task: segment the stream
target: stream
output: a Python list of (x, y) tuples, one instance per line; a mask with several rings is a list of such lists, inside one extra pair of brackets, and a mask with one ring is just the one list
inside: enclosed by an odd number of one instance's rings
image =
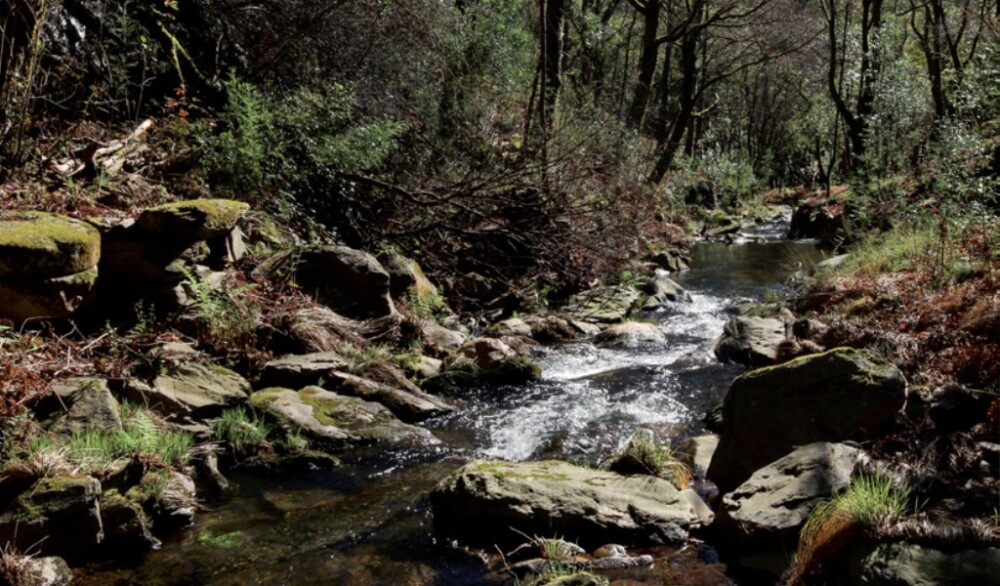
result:
[[(598, 464), (624, 445), (637, 426), (654, 430), (661, 439), (701, 434), (703, 415), (720, 401), (741, 367), (718, 363), (713, 354), (714, 342), (740, 302), (778, 300), (790, 293), (782, 283), (789, 275), (822, 259), (814, 243), (785, 241), (786, 218), (743, 230), (731, 245), (705, 241), (692, 247), (692, 269), (670, 276), (691, 293), (692, 300), (643, 317), (655, 320), (669, 336), (667, 346), (623, 350), (601, 349), (585, 341), (540, 349), (541, 382), (511, 388), (471, 390), (460, 397), (462, 407), (456, 414), (425, 423), (441, 442), (417, 449), (374, 449), (345, 457), (340, 468), (295, 476), (265, 477), (233, 474), (234, 496), (222, 502), (206, 504), (193, 526), (170, 537), (161, 548), (130, 564), (95, 564), (77, 570), (74, 584), (101, 586), (120, 584), (169, 585), (192, 584), (231, 585), (312, 584), (463, 586), (483, 583), (484, 570), (480, 556), (434, 537), (428, 495), (435, 484), (470, 457), (513, 460), (552, 459)], [(655, 566), (611, 579), (636, 584), (727, 584), (718, 567), (699, 560), (693, 549), (660, 549)]]

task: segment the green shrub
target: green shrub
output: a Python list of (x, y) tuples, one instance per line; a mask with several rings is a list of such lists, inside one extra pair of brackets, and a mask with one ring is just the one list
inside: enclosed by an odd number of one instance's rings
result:
[(351, 88), (334, 83), (316, 89), (303, 87), (289, 93), (268, 91), (232, 77), (227, 84), (228, 105), (221, 117), (223, 131), (204, 140), (206, 151), (204, 164), (217, 189), (287, 217), (291, 215), (310, 216), (336, 227), (345, 227), (356, 209), (368, 203), (351, 183), (338, 176), (342, 172), (356, 173), (379, 166), (394, 147), (396, 139), (408, 128), (404, 124), (386, 119), (361, 124), (353, 118), (354, 98)]

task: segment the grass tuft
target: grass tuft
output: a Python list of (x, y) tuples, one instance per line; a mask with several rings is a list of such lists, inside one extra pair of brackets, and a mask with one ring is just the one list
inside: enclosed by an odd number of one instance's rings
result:
[(224, 411), (220, 417), (213, 423), (213, 434), (216, 439), (231, 444), (236, 453), (242, 453), (260, 446), (266, 439), (270, 431), (269, 427), (253, 412), (247, 412), (243, 407)]
[(815, 572), (838, 552), (856, 539), (865, 535), (875, 536), (888, 534), (892, 527), (903, 519), (911, 509), (911, 492), (909, 488), (897, 488), (889, 478), (880, 474), (856, 476), (844, 492), (814, 508), (801, 531), (794, 564), (790, 570), (788, 584), (798, 584), (807, 575)]
[(669, 442), (662, 444), (657, 442), (652, 431), (647, 429), (636, 429), (625, 448), (609, 462), (608, 469), (625, 475), (643, 474), (665, 478), (681, 489), (686, 488), (692, 480), (692, 474), (688, 466), (679, 460)]

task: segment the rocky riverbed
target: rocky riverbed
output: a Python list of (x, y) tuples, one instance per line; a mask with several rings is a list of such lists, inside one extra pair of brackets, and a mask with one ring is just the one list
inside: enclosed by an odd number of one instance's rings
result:
[[(784, 241), (785, 218), (718, 234), (722, 241), (653, 255), (628, 282), (581, 292), (558, 309), (483, 323), (462, 323), (413, 260), (388, 252), (379, 256), (341, 246), (303, 246), (286, 242), (272, 255), (241, 203), (207, 200), (151, 208), (132, 221), (75, 221), (33, 214), (5, 217), (0, 250), (0, 292), (18, 300), (2, 311), (19, 329), (3, 330), (11, 416), (5, 421), (0, 536), (11, 547), (34, 554), (39, 583), (67, 583), (72, 563), (77, 584), (468, 583), (574, 578), (578, 584), (600, 583), (603, 577), (640, 583), (724, 584), (732, 580), (851, 581), (983, 583), (998, 572), (997, 527), (981, 520), (982, 498), (959, 501), (964, 514), (940, 515), (951, 503), (913, 500), (905, 511), (871, 524), (820, 520), (802, 532), (815, 509), (855, 490), (858, 479), (906, 486), (915, 476), (873, 456), (871, 448), (919, 414), (900, 369), (869, 349), (827, 347), (824, 324), (789, 311), (787, 279), (822, 258), (812, 243)], [(129, 328), (86, 336), (44, 395), (23, 393), (35, 346), (22, 323), (35, 314), (93, 324), (128, 307), (157, 306)], [(296, 299), (247, 313), (241, 292)], [(981, 423), (983, 439), (973, 456), (991, 467), (999, 452)], [(644, 470), (642, 450), (664, 466)], [(614, 465), (622, 450), (641, 465)], [(931, 398), (921, 409), (943, 408)], [(113, 336), (130, 342), (108, 347)]]

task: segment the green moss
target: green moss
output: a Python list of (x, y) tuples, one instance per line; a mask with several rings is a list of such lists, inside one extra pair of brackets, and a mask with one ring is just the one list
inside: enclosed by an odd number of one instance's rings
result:
[(319, 387), (306, 387), (298, 392), (301, 402), (313, 408), (313, 415), (321, 424), (340, 428), (347, 428), (357, 423), (354, 419), (345, 416), (351, 409), (357, 406), (362, 401), (353, 398), (333, 399), (318, 396), (324, 390)]
[(217, 535), (213, 534), (210, 530), (198, 535), (197, 542), (200, 544), (221, 549), (230, 549), (236, 546), (243, 535), (243, 531), (235, 531)]
[[(571, 480), (568, 475), (551, 471), (549, 468), (565, 464), (559, 461), (542, 461), (525, 464), (514, 464), (502, 461), (475, 461), (467, 466), (466, 471), (475, 474), (488, 474), (501, 479), (509, 478), (516, 479), (528, 479), (562, 481)], [(527, 468), (531, 468), (530, 472)]]
[(53, 214), (37, 212), (14, 212), (0, 216), (0, 278), (13, 277), (41, 278), (65, 276), (83, 272), (96, 266), (100, 257), (100, 233), (93, 227), (81, 221)]
[(240, 375), (234, 371), (228, 368), (222, 366), (209, 364), (205, 366), (206, 369), (216, 374), (235, 377), (240, 377)]
[(147, 231), (167, 236), (200, 240), (223, 235), (232, 229), (238, 220), (250, 208), (246, 203), (223, 199), (200, 199), (165, 204), (145, 210), (138, 219), (137, 225)]

